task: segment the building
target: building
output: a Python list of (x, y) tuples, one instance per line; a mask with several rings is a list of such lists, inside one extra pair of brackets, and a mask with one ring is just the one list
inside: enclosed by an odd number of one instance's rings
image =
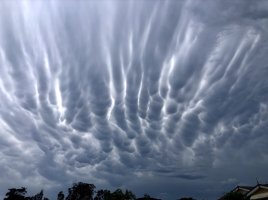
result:
[(245, 195), (253, 189), (255, 187), (249, 186), (238, 186), (231, 191), (231, 192), (235, 192), (240, 193), (244, 195)]
[(268, 200), (268, 184), (259, 184), (257, 185), (245, 195), (248, 197), (249, 197), (250, 200)]
[[(258, 185), (251, 187), (253, 186), (238, 186), (236, 187), (228, 193), (238, 193), (244, 195), (245, 199), (254, 200), (268, 200), (268, 184), (256, 184)], [(219, 199), (220, 200), (226, 199), (224, 194), (224, 196)]]

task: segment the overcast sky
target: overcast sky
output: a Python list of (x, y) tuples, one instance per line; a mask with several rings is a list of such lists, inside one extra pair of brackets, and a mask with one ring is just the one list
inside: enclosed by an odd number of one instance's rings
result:
[(214, 199), (238, 184), (255, 185), (257, 177), (260, 182), (268, 183), (268, 0), (233, 0), (129, 1), (0, 1), (0, 188), (1, 198), (9, 187), (27, 186), (33, 194), (43, 188), (48, 196), (54, 200), (57, 191), (70, 186), (73, 182), (82, 181), (93, 183), (99, 188), (114, 189), (118, 187), (127, 188), (139, 195), (147, 193), (153, 196), (169, 200), (185, 196), (192, 196), (199, 199)]

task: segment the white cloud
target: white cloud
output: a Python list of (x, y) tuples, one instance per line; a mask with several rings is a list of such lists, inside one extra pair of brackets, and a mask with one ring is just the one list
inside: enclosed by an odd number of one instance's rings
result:
[[(267, 27), (262, 24), (266, 17), (266, 3), (262, 0), (255, 5), (241, 0), (221, 2), (208, 0), (204, 3), (189, 0), (176, 2), (138, 2), (133, 1), (111, 4), (91, 2), (68, 2), (64, 5), (56, 2), (12, 3), (2, 3), (5, 9), (1, 9), (0, 20), (1, 27), (0, 34), (0, 137), (0, 164), (3, 177), (0, 186), (5, 189), (11, 186), (11, 179), (19, 183), (34, 187), (47, 187), (52, 195), (52, 186), (58, 187), (80, 179), (108, 187), (129, 186), (141, 193), (143, 189), (155, 190), (158, 195), (162, 177), (166, 184), (161, 193), (170, 192), (170, 198), (176, 198), (175, 186), (189, 186), (197, 197), (214, 198), (217, 192), (221, 193), (222, 187), (202, 193), (205, 186), (209, 187), (218, 183), (253, 182), (261, 169), (268, 164), (266, 146), (268, 82), (267, 57)], [(254, 166), (247, 162), (250, 156), (260, 166)], [(242, 177), (241, 168), (246, 172), (252, 172), (246, 177)], [(134, 179), (133, 183), (127, 182), (128, 177)], [(151, 183), (155, 179), (152, 187), (142, 183)]]

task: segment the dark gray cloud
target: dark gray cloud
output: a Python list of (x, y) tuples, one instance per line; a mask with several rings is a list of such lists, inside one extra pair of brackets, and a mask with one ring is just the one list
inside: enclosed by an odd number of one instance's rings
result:
[(267, 182), (268, 177), (261, 173), (268, 165), (267, 131), (268, 115), (268, 47), (268, 5), (265, 0), (253, 1), (232, 0), (225, 1), (215, 0), (198, 1), (186, 0), (184, 1), (104, 1), (54, 2), (1, 2), (0, 13), (0, 159), (1, 189), (5, 190), (9, 187), (24, 185), (37, 190), (43, 187), (51, 196), (55, 195), (55, 188), (60, 188), (79, 180), (92, 182), (101, 187), (115, 188), (121, 186), (131, 189), (141, 195), (146, 192), (163, 199), (173, 199), (183, 196), (192, 196), (199, 198), (214, 199), (236, 184), (254, 184), (255, 177)]

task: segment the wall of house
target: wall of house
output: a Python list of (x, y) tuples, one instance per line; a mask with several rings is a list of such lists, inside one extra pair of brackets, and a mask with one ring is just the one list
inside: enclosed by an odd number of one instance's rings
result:
[(252, 200), (259, 199), (267, 197), (268, 200), (268, 189), (260, 189), (254, 193), (250, 198)]

